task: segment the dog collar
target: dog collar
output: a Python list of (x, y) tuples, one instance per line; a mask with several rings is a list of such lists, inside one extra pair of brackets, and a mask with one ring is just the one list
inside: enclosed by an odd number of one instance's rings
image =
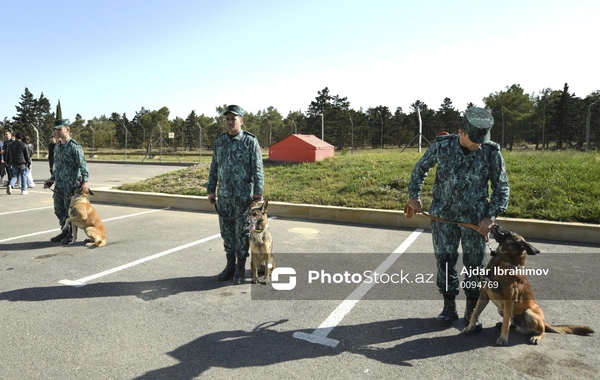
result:
[(254, 229), (254, 232), (258, 233), (262, 233), (263, 230), (261, 229)]

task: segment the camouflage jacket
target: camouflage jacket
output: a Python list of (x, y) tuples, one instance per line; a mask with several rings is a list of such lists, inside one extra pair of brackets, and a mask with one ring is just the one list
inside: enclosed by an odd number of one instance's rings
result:
[(69, 138), (65, 144), (57, 142), (54, 149), (54, 171), (51, 178), (55, 183), (55, 191), (67, 196), (71, 196), (73, 192), (77, 178), (82, 177), (83, 182), (88, 182), (89, 174), (86, 160), (84, 156), (82, 147), (76, 140)]
[(495, 217), (507, 209), (509, 194), (509, 185), (504, 162), (499, 145), (493, 142), (482, 144), (477, 150), (464, 154), (457, 135), (438, 136), (416, 165), (413, 170), (408, 188), (410, 199), (420, 199), (421, 189), (429, 170), (437, 165), (435, 181), (433, 187), (433, 198), (429, 214), (453, 221), (476, 224), (483, 218), (487, 216)]
[(216, 192), (218, 187), (218, 197), (229, 197), (250, 198), (254, 195), (263, 195), (264, 185), (264, 177), (262, 155), (258, 141), (255, 136), (245, 131), (241, 131), (238, 135), (231, 137), (226, 133), (221, 135), (215, 140), (207, 187), (207, 194)]

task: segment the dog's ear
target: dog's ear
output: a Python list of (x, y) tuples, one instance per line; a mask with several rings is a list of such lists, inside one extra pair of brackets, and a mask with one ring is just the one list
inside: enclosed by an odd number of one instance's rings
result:
[(541, 252), (530, 244), (523, 240), (521, 243), (523, 247), (526, 251), (528, 255), (535, 255), (540, 253)]
[(268, 206), (268, 201), (266, 198), (263, 203), (262, 208), (263, 212), (267, 212)]
[(90, 195), (94, 195), (93, 191), (90, 189), (89, 188), (89, 193)]

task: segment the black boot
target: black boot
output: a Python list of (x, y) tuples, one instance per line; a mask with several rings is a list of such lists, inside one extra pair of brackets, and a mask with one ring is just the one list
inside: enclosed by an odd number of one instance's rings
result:
[[(469, 325), (471, 318), (477, 303), (478, 298), (472, 297), (467, 297), (466, 303), (466, 307), (464, 317), (465, 322), (467, 326)], [(471, 331), (474, 332), (481, 332), (482, 330), (482, 325), (481, 320), (477, 319), (474, 330)]]
[(233, 278), (235, 270), (235, 256), (233, 255), (227, 254), (227, 262), (226, 266), (222, 272), (218, 274), (217, 278), (219, 282), (229, 281)]
[(245, 269), (246, 257), (237, 257), (237, 262), (235, 267), (235, 271), (234, 275), (233, 282), (234, 285), (238, 285), (244, 283), (245, 279)]
[(66, 245), (71, 243), (73, 239), (73, 235), (72, 234), (71, 229), (70, 227), (67, 231), (67, 236), (62, 239), (61, 242), (64, 245)]
[(444, 307), (442, 313), (437, 317), (438, 325), (443, 327), (447, 327), (451, 326), (454, 321), (458, 319), (458, 315), (456, 309), (455, 295), (444, 295)]
[(58, 235), (50, 239), (51, 242), (56, 242), (54, 243), (62, 242), (62, 240), (68, 236), (70, 232), (68, 228), (67, 230), (61, 230), (61, 233)]

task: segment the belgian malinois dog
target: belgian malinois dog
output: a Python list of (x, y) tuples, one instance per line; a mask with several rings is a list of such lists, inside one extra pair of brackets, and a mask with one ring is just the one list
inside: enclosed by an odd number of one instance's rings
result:
[(490, 300), (497, 306), (500, 314), (503, 318), (501, 325), (501, 334), (496, 343), (500, 345), (507, 345), (511, 325), (515, 326), (517, 332), (531, 336), (530, 343), (537, 344), (544, 338), (546, 332), (583, 335), (595, 333), (590, 327), (577, 325), (559, 325), (553, 326), (546, 321), (542, 310), (535, 300), (531, 285), (526, 276), (521, 274), (527, 255), (534, 255), (541, 252), (526, 242), (524, 238), (515, 232), (506, 230), (495, 224), (491, 230), (491, 236), (500, 244), (485, 268), (485, 275), (481, 279), (482, 286), (480, 296), (468, 326), (462, 330), (462, 334), (470, 334), (474, 329), (479, 316)]
[(106, 229), (98, 214), (89, 201), (89, 195), (94, 193), (91, 191), (82, 191), (81, 183), (77, 181), (75, 192), (71, 198), (70, 203), (69, 217), (65, 222), (63, 230), (68, 229), (71, 224), (73, 238), (70, 244), (76, 243), (78, 228), (82, 228), (90, 239), (86, 239), (86, 248), (106, 246)]
[(268, 201), (266, 200), (259, 206), (255, 203), (252, 204), (249, 218), (249, 224), (250, 236), (249, 240), (251, 252), (251, 261), (252, 283), (258, 283), (258, 273), (264, 269), (264, 284), (269, 284), (271, 271), (277, 267), (272, 253), (273, 243), (271, 233), (269, 229), (267, 212), (268, 206)]

